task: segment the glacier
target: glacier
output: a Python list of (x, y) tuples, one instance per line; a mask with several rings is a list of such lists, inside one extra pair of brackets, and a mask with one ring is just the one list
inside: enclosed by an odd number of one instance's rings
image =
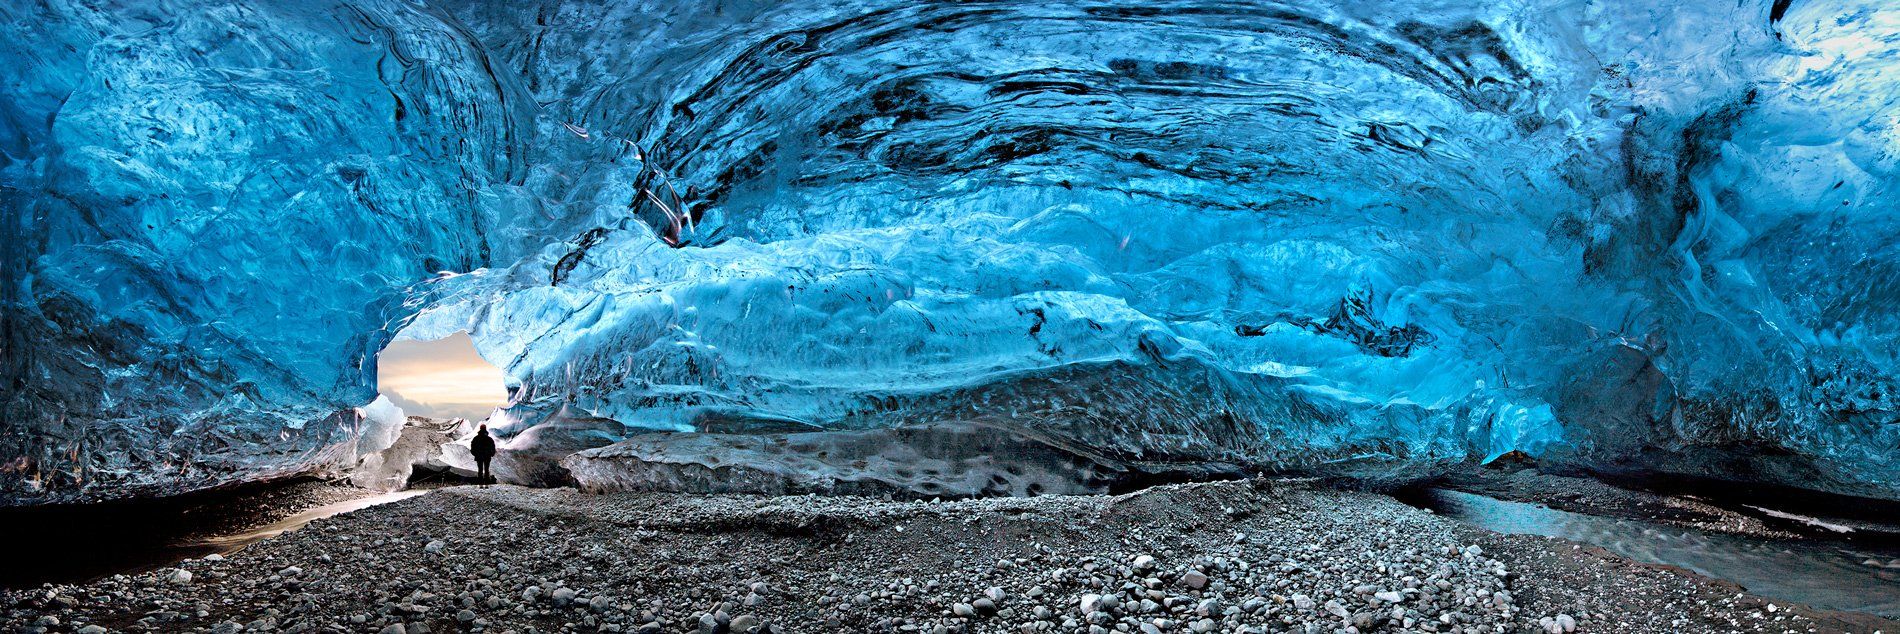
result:
[(507, 376), (511, 400), (488, 423), (528, 456), (537, 444), (573, 451), (657, 432), (748, 434), (862, 433), (964, 420), (1056, 439), (1111, 460), (1341, 473), (1417, 474), (1515, 453), (1596, 471), (1690, 474), (1899, 499), (1900, 206), (1900, 9), (1877, 0), (1363, 2), (919, 3), (888, 0), (609, 2), (604, 0), (263, 2), (38, 0), (1, 6), (0, 234), (0, 501), (27, 504), (159, 494), (348, 465), (388, 441), (390, 415), (376, 405), (375, 355), (395, 337), (436, 338), (464, 329)]

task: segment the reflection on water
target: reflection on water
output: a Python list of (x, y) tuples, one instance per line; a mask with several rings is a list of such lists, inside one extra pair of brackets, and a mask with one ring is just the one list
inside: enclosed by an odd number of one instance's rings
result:
[(1462, 492), (1435, 489), (1424, 493), (1426, 505), (1440, 513), (1500, 533), (1551, 536), (1599, 546), (1633, 560), (1677, 566), (1709, 577), (1731, 581), (1760, 596), (1837, 609), (1864, 612), (1891, 618), (1900, 617), (1900, 565), (1874, 565), (1864, 561), (1889, 562), (1900, 557), (1900, 552), (1884, 552), (1844, 542), (1774, 540), (1742, 537), (1638, 521), (1578, 514), (1525, 503), (1505, 501)]
[(274, 522), (242, 533), (206, 538), (185, 547), (229, 554), (258, 541), (297, 529), (315, 520), (427, 494), (428, 490), (405, 490), (365, 498), (343, 501), (309, 509)]
[(405, 491), (319, 506), (237, 534), (206, 537), (229, 529), (229, 515), (266, 511), (247, 509), (243, 503), (245, 495), (260, 495), (256, 490), (243, 493), (117, 503), (0, 509), (0, 542), (20, 548), (0, 568), (0, 588), (28, 588), (44, 583), (81, 583), (121, 573), (134, 573), (173, 565), (182, 560), (217, 553), (228, 554), (260, 540), (298, 528), (317, 519), (421, 495), (425, 491)]

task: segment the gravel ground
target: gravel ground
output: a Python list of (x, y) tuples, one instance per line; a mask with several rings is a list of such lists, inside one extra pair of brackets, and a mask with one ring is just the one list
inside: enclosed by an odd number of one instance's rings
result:
[(1331, 490), (1300, 482), (1258, 480), (1159, 487), (1121, 496), (1056, 496), (897, 503), (866, 498), (661, 494), (590, 495), (562, 490), (461, 486), (320, 521), (225, 558), (188, 561), (171, 568), (76, 586), (49, 586), (0, 594), (1, 624), (12, 631), (313, 631), (398, 633), (437, 632), (1342, 632), (1809, 632), (1895, 630), (1893, 622), (1767, 603), (1726, 585), (1554, 540), (1486, 533), (1374, 494)]

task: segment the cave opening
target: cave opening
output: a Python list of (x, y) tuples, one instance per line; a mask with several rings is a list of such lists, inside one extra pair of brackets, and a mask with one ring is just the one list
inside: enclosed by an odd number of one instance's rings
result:
[(493, 410), (507, 402), (507, 391), (502, 371), (480, 355), (467, 331), (458, 331), (440, 339), (405, 338), (401, 333), (377, 357), (378, 390), (381, 396), (400, 408), (406, 416), (419, 416), (437, 419), (459, 418), (474, 422), (485, 420)]
[(473, 474), (475, 465), (467, 446), (481, 424), (509, 400), (503, 372), (479, 354), (467, 330), (432, 339), (425, 339), (405, 330), (376, 356), (378, 398), (358, 409), (360, 427), (357, 434), (356, 457), (350, 478), (357, 486), (390, 492), (434, 480), (450, 481)]

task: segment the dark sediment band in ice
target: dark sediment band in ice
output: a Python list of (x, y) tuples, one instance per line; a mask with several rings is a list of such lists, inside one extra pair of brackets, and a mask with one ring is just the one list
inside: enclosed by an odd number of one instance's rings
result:
[(610, 446), (577, 453), (562, 461), (584, 491), (659, 491), (713, 493), (888, 495), (909, 498), (1007, 496), (1104, 493), (1137, 484), (1223, 473), (1217, 465), (1195, 464), (1175, 468), (1128, 464), (1049, 437), (993, 424), (960, 422), (868, 430), (753, 434), (704, 434), (658, 433), (636, 436)]

